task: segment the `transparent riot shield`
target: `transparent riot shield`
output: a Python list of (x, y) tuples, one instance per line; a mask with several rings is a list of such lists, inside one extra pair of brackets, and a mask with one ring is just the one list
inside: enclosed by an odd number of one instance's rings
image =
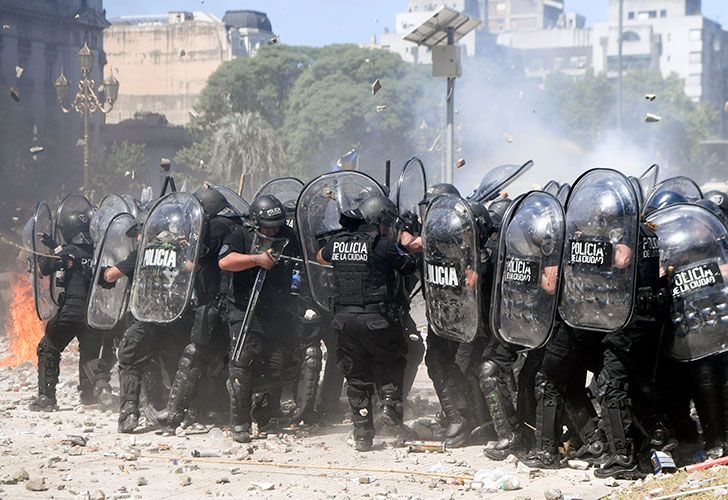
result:
[[(91, 209), (92, 205), (87, 198), (79, 194), (73, 193), (66, 196), (57, 210), (52, 233), (55, 241), (60, 245), (67, 243), (62, 236), (58, 223), (66, 212), (77, 212)], [(62, 290), (56, 285), (61, 275), (57, 273), (51, 280), (51, 294), (55, 303), (59, 305), (59, 298)]]
[(43, 233), (50, 235), (53, 233), (53, 223), (50, 209), (44, 201), (37, 204), (34, 214), (24, 227), (22, 236), (24, 245), (29, 251), (27, 257), (28, 261), (29, 279), (32, 287), (36, 311), (39, 319), (43, 321), (47, 320), (54, 316), (57, 310), (57, 306), (51, 294), (51, 282), (54, 276), (44, 276), (40, 270), (40, 259), (50, 255), (53, 251), (41, 243), (41, 237)]
[(199, 202), (191, 193), (172, 192), (159, 200), (152, 209), (144, 224), (131, 292), (130, 307), (132, 314), (140, 321), (156, 323), (169, 323), (179, 318), (188, 306), (193, 288), (203, 229), (203, 212)]
[(111, 194), (104, 197), (95, 211), (90, 221), (89, 231), (96, 249), (99, 245), (108, 226), (112, 219), (117, 215), (121, 213), (129, 213), (129, 207), (125, 200), (121, 197), (115, 194)]
[(491, 323), (493, 331), (504, 342), (529, 349), (542, 347), (547, 342), (551, 335), (556, 318), (559, 292), (559, 279), (565, 233), (565, 218), (561, 204), (553, 195), (543, 192), (533, 191), (514, 203), (508, 212), (500, 233), (499, 252), (491, 311)]
[(248, 217), (250, 210), (250, 206), (248, 202), (240, 196), (233, 190), (228, 187), (224, 186), (211, 186), (215, 189), (221, 193), (226, 199), (233, 209), (237, 211), (241, 216)]
[(556, 195), (556, 196), (560, 203), (564, 206), (566, 205), (566, 201), (568, 197), (571, 187), (568, 183), (566, 183), (561, 185)]
[(130, 285), (130, 280), (125, 276), (116, 281), (111, 288), (100, 284), (101, 273), (107, 268), (113, 266), (126, 259), (136, 247), (135, 239), (129, 237), (125, 234), (135, 223), (135, 219), (130, 213), (119, 213), (109, 223), (105, 232), (98, 245), (94, 275), (87, 308), (87, 323), (94, 329), (106, 331), (113, 329), (122, 318), (126, 310)]
[(393, 201), (397, 207), (400, 216), (410, 213), (417, 215), (419, 212), (418, 206), (419, 202), (423, 200), (427, 186), (427, 178), (423, 163), (419, 158), (413, 157), (406, 162), (403, 167), (395, 188), (392, 192)]
[(360, 201), (373, 194), (384, 194), (380, 185), (372, 177), (357, 171), (338, 171), (324, 174), (311, 181), (304, 189), (298, 199), (296, 210), (297, 227), (305, 260), (306, 280), (310, 289), (311, 295), (318, 306), (327, 311), (331, 311), (331, 301), (334, 295), (333, 267), (320, 265), (316, 261), (316, 256), (329, 237), (342, 229), (339, 220), (341, 212), (358, 207)]
[(556, 196), (560, 188), (560, 184), (556, 181), (555, 180), (551, 180), (541, 189), (543, 192)]
[(648, 207), (656, 196), (664, 192), (674, 192), (683, 196), (688, 202), (694, 202), (702, 199), (702, 192), (696, 183), (690, 178), (682, 176), (677, 176), (663, 181), (656, 186), (647, 199), (644, 206)]
[(638, 178), (631, 176), (627, 179), (631, 182), (638, 200), (640, 207), (643, 207), (644, 199), (644, 194), (641, 185)]
[(657, 181), (659, 174), (659, 165), (653, 164), (639, 177), (639, 181), (642, 189), (643, 194), (645, 197), (649, 196), (657, 183)]
[(566, 237), (562, 268), (562, 289), (559, 310), (564, 321), (574, 328), (604, 332), (615, 332), (625, 327), (632, 318), (634, 308), (638, 242), (640, 225), (638, 199), (631, 182), (623, 175), (615, 170), (599, 168), (588, 171), (576, 181), (567, 200), (566, 211)]
[(267, 182), (262, 186), (255, 195), (256, 198), (262, 195), (271, 195), (275, 197), (282, 203), (286, 210), (286, 216), (288, 226), (295, 229), (295, 218), (296, 204), (299, 196), (304, 187), (304, 183), (298, 179), (291, 177), (281, 177)]
[(497, 197), (498, 193), (515, 180), (531, 168), (535, 164), (531, 159), (522, 165), (508, 164), (499, 166), (492, 169), (485, 174), (476, 190), (468, 199), (474, 201), (481, 203), (485, 203)]
[(696, 205), (678, 204), (656, 211), (648, 217), (648, 222), (655, 224), (660, 248), (660, 271), (668, 276), (672, 297), (671, 312), (672, 329), (667, 327), (663, 347), (669, 356), (679, 361), (694, 361), (728, 351), (728, 232), (720, 220), (707, 209)]
[(424, 282), (427, 314), (430, 326), (437, 336), (461, 342), (471, 342), (479, 331), (481, 320), (481, 288), (479, 272), (479, 253), (477, 226), (468, 203), (458, 196), (450, 194), (437, 196), (429, 205), (423, 226), (423, 239), (425, 270)]
[(121, 196), (127, 204), (127, 212), (131, 214), (132, 216), (137, 217), (139, 210), (140, 202), (132, 197), (131, 195), (125, 194)]

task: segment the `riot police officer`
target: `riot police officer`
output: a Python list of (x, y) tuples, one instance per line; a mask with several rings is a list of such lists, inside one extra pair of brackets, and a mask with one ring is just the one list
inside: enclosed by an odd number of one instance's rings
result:
[[(297, 341), (294, 328), (289, 331), (277, 327), (281, 324), (292, 324), (292, 320), (285, 321), (286, 317), (292, 315), (290, 293), (293, 268), (288, 262), (278, 262), (282, 247), (283, 256), (300, 257), (300, 248), (294, 231), (286, 225), (285, 208), (278, 199), (271, 195), (261, 195), (252, 203), (250, 213), (253, 227), (241, 227), (229, 235), (220, 249), (218, 257), (220, 269), (234, 274), (230, 294), (231, 308), (229, 316), (230, 348), (229, 376), (227, 387), (230, 399), (230, 415), (233, 440), (240, 442), (249, 442), (251, 438), (251, 424), (254, 409), (252, 402), (255, 386), (262, 377), (274, 386), (280, 384), (282, 375), (284, 354), (293, 351)], [(255, 286), (260, 286), (258, 303), (248, 308), (250, 298)], [(261, 395), (269, 401), (257, 401), (262, 406), (276, 405), (271, 399), (271, 393)], [(268, 271), (263, 282), (259, 282), (261, 269)], [(234, 355), (239, 339), (242, 343), (239, 356)], [(246, 311), (253, 315), (246, 319)], [(242, 331), (247, 322), (248, 331)], [(263, 426), (268, 422), (257, 422)]]
[(337, 363), (345, 374), (348, 382), (347, 394), (351, 408), (356, 451), (371, 450), (374, 434), (372, 398), (376, 387), (380, 392), (381, 412), (391, 427), (402, 426), (402, 403), (401, 396), (405, 365), (406, 345), (401, 329), (401, 311), (394, 300), (393, 291), (398, 274), (406, 275), (415, 271), (415, 259), (401, 250), (390, 235), (391, 227), (397, 217), (397, 210), (386, 196), (376, 194), (363, 199), (357, 209), (343, 213), (340, 222), (344, 230), (330, 239), (316, 256), (320, 264), (333, 264), (335, 287), (333, 330), (338, 334)]
[[(40, 272), (47, 276), (62, 271), (61, 284), (63, 291), (60, 297), (60, 305), (56, 314), (46, 325), (45, 333), (38, 346), (38, 396), (30, 405), (30, 411), (53, 411), (57, 408), (56, 387), (58, 382), (61, 353), (75, 337), (79, 342), (79, 390), (82, 404), (96, 403), (105, 408), (111, 405), (110, 367), (113, 362), (113, 351), (110, 345), (104, 345), (104, 337), (101, 333), (92, 331), (86, 324), (86, 310), (87, 298), (92, 279), (93, 246), (89, 232), (90, 213), (85, 210), (67, 210), (61, 212), (58, 224), (60, 232), (66, 243), (60, 247), (50, 235), (44, 234), (41, 241), (53, 252), (53, 256), (40, 257)], [(103, 346), (103, 357), (98, 356)]]
[(209, 375), (218, 376), (224, 368), (224, 360), (228, 338), (226, 325), (228, 304), (227, 300), (229, 276), (221, 270), (217, 262), (218, 255), (224, 247), (224, 241), (241, 226), (240, 214), (232, 209), (227, 199), (217, 189), (210, 187), (196, 192), (195, 196), (201, 204), (205, 220), (205, 230), (202, 240), (202, 246), (195, 286), (196, 300), (179, 321), (176, 329), (183, 335), (190, 331), (189, 342), (183, 349), (165, 409), (151, 416), (162, 426), (170, 431), (182, 422), (189, 407), (196, 394), (202, 377), (206, 371)]

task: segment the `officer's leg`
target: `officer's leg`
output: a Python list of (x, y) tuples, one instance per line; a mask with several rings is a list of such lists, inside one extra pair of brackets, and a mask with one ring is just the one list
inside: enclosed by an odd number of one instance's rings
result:
[(506, 379), (513, 376), (511, 369), (516, 356), (501, 345), (499, 341), (493, 339), (484, 353), (485, 360), (478, 366), (478, 378), (481, 390), (486, 400), (494, 425), (498, 440), (494, 448), (485, 448), (485, 455), (494, 460), (502, 460), (522, 446), (522, 440), (520, 434), (520, 425), (517, 419), (513, 399)]
[(445, 434), (445, 444), (451, 448), (463, 446), (470, 435), (473, 425), (469, 416), (468, 405), (465, 395), (461, 388), (464, 382), (464, 376), (457, 370), (450, 369), (454, 364), (457, 344), (441, 338), (430, 330), (427, 337), (427, 351), (425, 357), (425, 362), (428, 370), (428, 374), (432, 382), (442, 408), (443, 413), (448, 425)]
[[(379, 389), (380, 411), (381, 418), (379, 420), (383, 426), (383, 432), (401, 437), (406, 435), (403, 423), (403, 403), (402, 390), (407, 360), (406, 356), (408, 345), (400, 323), (396, 322), (391, 322), (382, 317), (375, 321), (367, 321), (369, 332), (362, 337), (362, 343), (373, 361), (373, 369), (376, 385)], [(377, 325), (377, 321), (382, 321), (381, 325)]]
[(139, 402), (144, 369), (151, 357), (150, 347), (148, 339), (150, 325), (140, 322), (134, 322), (123, 335), (118, 351), (119, 368), (120, 404), (120, 410), (118, 420), (118, 433), (131, 433), (137, 427), (140, 415)]
[(576, 452), (575, 457), (597, 465), (606, 460), (607, 446), (606, 438), (603, 431), (599, 425), (599, 419), (585, 386), (587, 368), (581, 364), (578, 364), (570, 378), (565, 395), (565, 408), (570, 429), (578, 433), (582, 445)]
[[(232, 436), (235, 441), (243, 443), (251, 442), (251, 433), (252, 401), (254, 385), (261, 376), (263, 365), (264, 335), (260, 323), (254, 319), (247, 334), (239, 359), (230, 359), (229, 366), (229, 377), (226, 383), (230, 399), (230, 413)], [(244, 311), (235, 310), (230, 312), (230, 322), (231, 354), (235, 346), (238, 337), (241, 333), (244, 317)]]
[(266, 427), (271, 419), (280, 420), (283, 416), (280, 404), (282, 392), (282, 382), (284, 369), (289, 358), (288, 354), (295, 348), (290, 340), (292, 336), (290, 331), (277, 332), (274, 325), (266, 324), (264, 328), (266, 333), (264, 335), (265, 340), (262, 359), (265, 368), (262, 373), (261, 387), (256, 388), (253, 398), (253, 417), (260, 427)]
[(407, 343), (407, 354), (402, 391), (403, 401), (406, 401), (416, 378), (419, 367), (424, 358), (425, 352), (425, 347), (424, 342), (411, 315), (407, 314), (404, 319), (404, 333)]
[(630, 351), (630, 365), (632, 369), (632, 374), (630, 386), (630, 396), (633, 403), (633, 413), (646, 432), (650, 448), (665, 451), (670, 451), (677, 447), (678, 443), (668, 423), (661, 399), (657, 392), (657, 387), (653, 378), (655, 371), (659, 348), (657, 344), (658, 332), (654, 330), (660, 327), (652, 322), (653, 329), (638, 330), (632, 331), (632, 345)]
[(558, 441), (561, 434), (560, 424), (563, 413), (565, 397), (577, 353), (573, 345), (570, 331), (560, 323), (546, 346), (540, 372), (536, 376), (536, 399), (537, 403), (536, 424), (536, 449), (523, 461), (527, 466), (537, 468), (560, 468), (558, 449)]
[(319, 325), (306, 324), (301, 327), (303, 332), (302, 339), (302, 359), (300, 375), (298, 381), (295, 397), (296, 401), (296, 408), (291, 418), (291, 423), (299, 423), (301, 420), (308, 421), (315, 417), (314, 412), (320, 374), (322, 366), (322, 353), (319, 334), (320, 329)]
[(347, 392), (354, 430), (355, 450), (360, 451), (370, 451), (375, 433), (373, 422), (372, 407), (372, 398), (374, 390), (374, 379), (372, 371), (372, 365), (374, 361), (363, 345), (361, 339), (370, 334), (365, 321), (359, 315), (337, 314), (332, 323), (332, 330), (337, 333), (337, 364), (346, 377), (348, 385)]
[(81, 399), (86, 403), (96, 402), (100, 410), (110, 409), (113, 405), (112, 392), (110, 382), (110, 371), (115, 359), (115, 355), (112, 343), (113, 334), (91, 329), (84, 325), (79, 325), (77, 336), (79, 344), (79, 371)]
[(715, 357), (692, 362), (695, 382), (693, 397), (700, 421), (702, 430), (705, 449), (710, 458), (717, 458), (723, 455), (722, 443), (723, 431), (723, 412), (721, 404), (723, 386), (720, 380), (720, 374)]
[[(519, 422), (524, 422), (535, 428), (536, 424), (536, 397), (535, 393), (536, 381), (536, 376), (540, 369), (544, 354), (544, 348), (528, 351), (524, 364), (518, 374), (517, 387), (516, 415)], [(532, 432), (524, 430), (524, 437), (530, 445), (534, 445), (534, 436)]]
[(56, 387), (59, 378), (61, 353), (75, 336), (74, 323), (68, 323), (55, 316), (46, 323), (45, 332), (37, 347), (38, 361), (38, 397), (30, 405), (29, 410), (34, 411), (53, 411), (57, 408), (56, 395)]
[(344, 374), (338, 366), (336, 361), (337, 337), (330, 327), (330, 321), (324, 321), (328, 317), (324, 317), (322, 329), (322, 338), (327, 350), (327, 358), (324, 367), (323, 378), (319, 388), (320, 400), (318, 404), (318, 411), (322, 416), (332, 418), (337, 418), (342, 415), (341, 396), (344, 379)]
[(595, 477), (613, 477), (627, 479), (634, 478), (639, 474), (637, 461), (635, 455), (632, 432), (632, 419), (631, 404), (628, 393), (629, 385), (628, 359), (631, 345), (631, 334), (625, 331), (604, 335), (601, 341), (603, 365), (597, 376), (597, 382), (599, 390), (599, 400), (602, 411), (602, 419), (609, 443), (610, 455), (603, 467), (595, 471)]

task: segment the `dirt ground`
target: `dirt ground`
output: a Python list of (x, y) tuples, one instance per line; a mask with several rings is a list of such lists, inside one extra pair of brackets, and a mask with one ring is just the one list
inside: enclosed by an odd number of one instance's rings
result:
[[(224, 427), (204, 426), (193, 427), (175, 436), (163, 436), (151, 430), (133, 435), (121, 435), (116, 433), (116, 414), (78, 405), (76, 355), (70, 351), (63, 359), (58, 391), (60, 410), (52, 413), (30, 413), (27, 404), (35, 394), (36, 378), (35, 369), (30, 363), (14, 368), (0, 368), (0, 498), (68, 498), (91, 499), (111, 498), (178, 499), (209, 497), (308, 498), (334, 499), (357, 498), (518, 498), (544, 499), (547, 490), (559, 489), (565, 498), (592, 499), (619, 492), (621, 487), (594, 478), (591, 472), (582, 470), (532, 471), (514, 462), (498, 463), (487, 460), (479, 446), (438, 453), (410, 453), (381, 442), (370, 453), (355, 453), (348, 442), (350, 426), (345, 423), (329, 428), (313, 428), (306, 432), (272, 435), (248, 445), (234, 444)], [(413, 392), (425, 407), (436, 408), (434, 393), (422, 365)], [(498, 468), (509, 484), (520, 488), (512, 491), (490, 491), (487, 481), (471, 481), (473, 474), (493, 474)], [(216, 457), (192, 458), (194, 450), (209, 452)], [(0, 337), (0, 359), (7, 353), (5, 339)]]

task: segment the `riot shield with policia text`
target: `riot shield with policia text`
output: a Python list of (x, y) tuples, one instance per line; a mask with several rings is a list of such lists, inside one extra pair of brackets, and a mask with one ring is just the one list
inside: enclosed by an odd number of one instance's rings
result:
[(712, 212), (700, 206), (685, 204), (677, 204), (658, 210), (650, 215), (647, 220), (655, 225), (660, 247), (660, 270), (668, 278), (671, 294), (671, 316), (672, 328), (668, 329), (663, 348), (670, 357), (679, 361), (694, 361), (728, 351), (728, 230)]
[(151, 210), (142, 229), (142, 235), (130, 298), (130, 310), (138, 321), (157, 323), (169, 323), (179, 318), (188, 306), (195, 281), (195, 276), (200, 250), (201, 238), (204, 233), (203, 223), (204, 219), (201, 204), (191, 193), (173, 192), (158, 200)]
[(638, 245), (640, 230), (640, 207), (633, 185), (623, 174), (611, 169), (597, 168), (587, 172), (578, 179), (572, 188), (566, 203), (566, 225), (565, 248), (562, 261), (562, 286), (559, 312), (566, 323), (573, 328), (603, 332), (614, 332), (622, 329), (631, 321), (634, 311)]

